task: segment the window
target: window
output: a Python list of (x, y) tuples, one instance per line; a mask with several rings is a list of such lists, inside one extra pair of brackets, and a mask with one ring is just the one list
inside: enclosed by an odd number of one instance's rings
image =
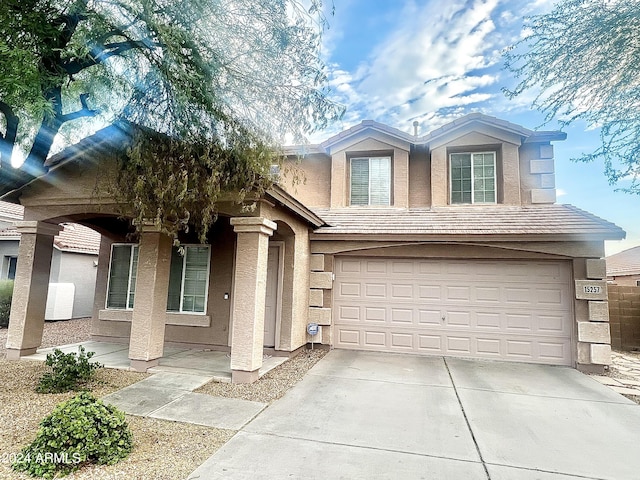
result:
[(494, 151), (484, 153), (454, 153), (450, 155), (450, 196), (451, 204), (492, 203), (496, 203), (496, 164)]
[(13, 280), (15, 279), (16, 270), (17, 266), (17, 256), (4, 256), (4, 267), (3, 269), (6, 274), (6, 279)]
[[(167, 311), (201, 313), (205, 312), (208, 287), (210, 250), (208, 245), (188, 246), (182, 246), (184, 254), (180, 253), (179, 249), (174, 247), (171, 258), (167, 304)], [(132, 309), (134, 305), (138, 259), (138, 245), (128, 244), (113, 244), (112, 249), (106, 307), (114, 309)]]
[(167, 311), (174, 312), (181, 312), (204, 313), (206, 309), (206, 305), (208, 286), (210, 250), (208, 245), (188, 246), (183, 246), (183, 255), (175, 246), (172, 253), (169, 282), (169, 290), (167, 302)]
[(109, 276), (106, 307), (116, 309), (132, 309), (134, 304), (138, 257), (138, 246), (131, 244), (112, 244), (110, 269)]
[(640, 280), (636, 280), (636, 286), (640, 286)]
[(351, 166), (350, 176), (351, 182), (351, 205), (381, 205), (385, 206), (390, 204), (390, 193), (391, 161), (390, 157), (373, 157), (371, 158), (352, 158), (350, 162)]

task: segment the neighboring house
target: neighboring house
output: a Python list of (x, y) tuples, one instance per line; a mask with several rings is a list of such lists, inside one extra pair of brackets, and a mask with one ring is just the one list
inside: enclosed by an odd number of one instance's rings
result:
[(307, 179), (305, 185), (291, 186), (285, 177), (256, 202), (251, 212), (232, 201), (218, 203), (219, 218), (202, 246), (189, 234), (180, 239), (186, 250), (182, 257), (154, 223), (144, 224), (139, 239), (130, 239), (131, 223), (119, 215), (110, 198), (96, 196), (96, 185), (112, 173), (114, 153), (128, 145), (128, 133), (110, 126), (51, 159), (49, 174), (4, 197), (24, 205), (27, 221), (17, 227), (28, 240), (21, 245), (21, 255), (42, 258), (17, 270), (16, 283), (25, 293), (12, 312), (7, 357), (14, 358), (33, 352), (41, 340), (33, 334), (41, 323), (40, 287), (33, 277), (47, 271), (45, 260), (52, 250), (52, 239), (64, 221), (80, 223), (102, 233), (91, 335), (97, 339), (128, 342), (132, 368), (143, 370), (158, 363), (165, 344), (230, 350), (233, 382), (255, 381), (265, 351), (288, 355), (312, 340), (305, 329), (310, 322), (320, 326), (313, 341), (337, 348), (493, 359), (566, 365), (600, 372), (611, 361), (603, 241), (625, 237), (621, 228), (569, 205), (556, 205), (553, 141), (565, 140), (564, 132), (534, 131), (483, 114), (471, 114), (420, 137), (368, 120), (317, 145), (287, 148), (291, 160)]
[(640, 246), (636, 246), (613, 255), (606, 257), (607, 279), (611, 284), (630, 286), (640, 286)]
[[(82, 225), (69, 223), (64, 225), (64, 229), (54, 239), (54, 248), (51, 259), (47, 308), (45, 320), (55, 320), (88, 317), (92, 315), (98, 254), (100, 242), (100, 234)], [(14, 279), (17, 270), (20, 235), (13, 226), (14, 222), (23, 220), (23, 206), (0, 201), (0, 279)]]

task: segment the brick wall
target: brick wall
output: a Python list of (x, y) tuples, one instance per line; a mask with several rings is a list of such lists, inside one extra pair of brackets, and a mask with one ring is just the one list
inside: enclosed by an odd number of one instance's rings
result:
[(624, 350), (640, 349), (640, 287), (613, 285), (608, 285), (609, 316), (610, 320), (611, 336), (612, 348)]

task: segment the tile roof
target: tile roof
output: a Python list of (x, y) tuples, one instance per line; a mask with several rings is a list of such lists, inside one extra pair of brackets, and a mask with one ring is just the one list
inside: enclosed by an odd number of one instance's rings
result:
[(606, 257), (606, 264), (607, 276), (640, 275), (640, 246), (636, 246), (613, 255)]
[(22, 219), (24, 214), (24, 207), (21, 205), (0, 201), (0, 218), (5, 219)]
[(551, 237), (564, 236), (579, 239), (624, 239), (625, 233), (620, 227), (570, 205), (495, 206), (461, 205), (459, 206), (435, 207), (431, 209), (360, 208), (356, 207), (334, 210), (313, 210), (329, 225), (315, 230), (314, 235), (415, 235), (432, 237), (457, 235), (476, 236), (522, 236)]
[[(68, 252), (92, 254), (98, 254), (100, 245), (101, 235), (97, 232), (89, 228), (79, 224), (71, 223), (66, 223), (63, 230), (54, 238), (54, 244), (59, 250)], [(23, 218), (24, 209), (22, 206), (0, 201), (0, 218), (19, 220)], [(0, 229), (0, 240), (18, 240), (21, 236), (14, 227), (8, 227), (10, 228)]]

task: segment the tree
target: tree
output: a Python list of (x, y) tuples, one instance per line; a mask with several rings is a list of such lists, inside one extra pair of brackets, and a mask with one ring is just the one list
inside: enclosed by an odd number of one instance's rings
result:
[(546, 114), (546, 122), (556, 117), (563, 127), (580, 120), (590, 126), (600, 128), (601, 144), (594, 152), (585, 154), (575, 160), (588, 162), (602, 159), (610, 185), (622, 179), (631, 181), (630, 185), (619, 190), (640, 194), (640, 2), (616, 0), (560, 0), (550, 13), (530, 17), (525, 24), (525, 37), (505, 53), (506, 68), (515, 74), (520, 83), (512, 90), (505, 89), (506, 96), (513, 98), (527, 91), (535, 92), (534, 107)]
[[(259, 190), (268, 186), (268, 169), (277, 157), (275, 147), (288, 133), (298, 142), (308, 133), (341, 115), (341, 108), (326, 97), (324, 67), (319, 55), (321, 33), (326, 25), (321, 10), (321, 0), (310, 0), (308, 10), (295, 0), (5, 0), (0, 12), (0, 190), (7, 192), (46, 172), (45, 160), (62, 140), (70, 141), (86, 134), (89, 125), (104, 125), (123, 120), (138, 127), (119, 176), (125, 193), (136, 217), (154, 217), (163, 222), (179, 217), (195, 219), (205, 230), (216, 214), (211, 207), (223, 192)], [(26, 159), (20, 169), (10, 168), (11, 159), (22, 145), (27, 147)], [(150, 180), (159, 167), (166, 175), (151, 186)]]

